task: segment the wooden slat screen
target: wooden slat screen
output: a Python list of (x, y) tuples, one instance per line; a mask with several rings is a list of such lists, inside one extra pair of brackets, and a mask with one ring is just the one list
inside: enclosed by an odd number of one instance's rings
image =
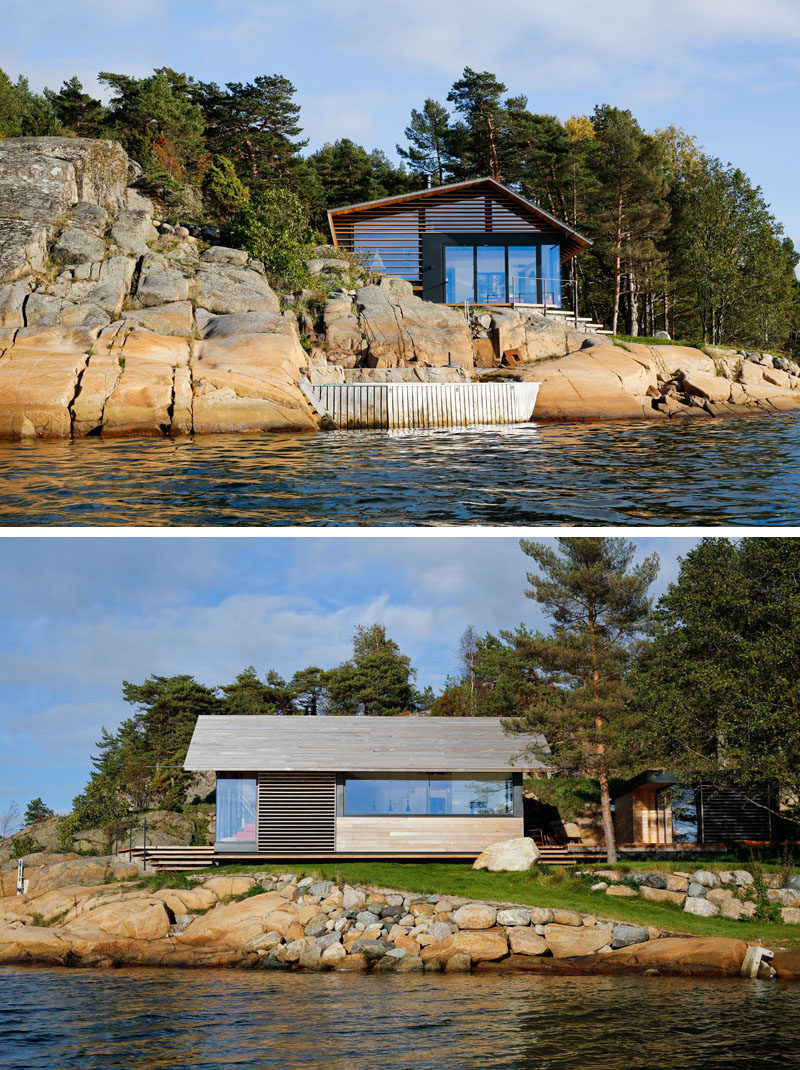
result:
[(258, 788), (258, 852), (302, 855), (308, 853), (333, 853), (335, 849), (336, 801), (336, 781), (334, 773), (259, 773)]
[[(491, 190), (442, 189), (420, 196), (417, 201), (360, 206), (351, 210), (334, 210), (331, 214), (332, 235), (337, 246), (351, 252), (369, 251), (369, 262), (377, 253), (383, 272), (410, 280), (415, 286), (421, 286), (422, 268), (422, 235), (439, 233), (512, 234), (531, 234), (552, 233), (554, 228), (525, 209), (510, 195), (492, 186)], [(562, 245), (562, 259), (578, 251), (569, 241), (558, 238)]]
[(705, 785), (701, 788), (702, 824), (702, 838), (704, 842), (711, 842), (747, 840), (771, 840), (773, 835), (772, 819), (768, 806), (769, 799), (766, 794), (755, 793), (752, 801), (733, 790), (716, 790)]

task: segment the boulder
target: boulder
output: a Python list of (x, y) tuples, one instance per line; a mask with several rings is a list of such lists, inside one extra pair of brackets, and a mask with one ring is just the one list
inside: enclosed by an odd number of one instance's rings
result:
[(162, 900), (147, 898), (116, 902), (99, 908), (84, 915), (67, 927), (85, 931), (88, 924), (91, 929), (98, 929), (102, 932), (137, 940), (155, 940), (166, 936), (170, 932), (171, 920)]
[(138, 327), (161, 335), (187, 337), (191, 335), (193, 328), (192, 306), (189, 301), (177, 301), (162, 305), (149, 307), (141, 310), (127, 311), (121, 315), (126, 328)]
[(4, 285), (0, 285), (0, 328), (20, 328), (25, 325), (25, 321), (23, 309), (29, 292), (27, 282), (17, 282)]
[(367, 345), (369, 366), (387, 368), (417, 363), (427, 366), (441, 366), (450, 363), (471, 369), (473, 364), (470, 330), (463, 313), (458, 309), (425, 301), (414, 296), (412, 285), (404, 280), (383, 277), (379, 285), (369, 285), (358, 290), (355, 298), (360, 323)]
[(176, 939), (182, 947), (196, 947), (207, 945), (241, 949), (253, 938), (273, 929), (268, 928), (266, 920), (282, 900), (276, 893), (264, 893), (241, 900), (215, 906), (204, 915), (198, 918)]
[(224, 899), (244, 895), (257, 884), (254, 878), (247, 876), (219, 876), (210, 878), (204, 881), (203, 887), (211, 892), (219, 899)]
[(526, 955), (541, 955), (547, 952), (548, 948), (547, 941), (530, 927), (514, 927), (508, 930), (509, 945), (512, 953)]
[(612, 949), (617, 949), (633, 945), (645, 943), (649, 940), (649, 934), (648, 929), (640, 926), (629, 924), (614, 924), (611, 943)]
[(244, 250), (214, 245), (202, 253), (201, 260), (206, 263), (212, 263), (233, 265), (243, 267), (247, 265), (249, 258), (249, 254)]
[(110, 235), (113, 242), (127, 254), (139, 256), (148, 254), (148, 243), (157, 240), (158, 233), (152, 223), (150, 215), (147, 211), (135, 209), (127, 209), (120, 212), (111, 227)]
[(544, 938), (552, 953), (555, 958), (564, 958), (590, 955), (611, 942), (613, 933), (613, 926), (609, 924), (602, 924), (591, 927), (577, 927), (569, 925), (551, 924), (544, 927)]
[(709, 871), (698, 870), (691, 874), (692, 881), (707, 888), (712, 888), (718, 885), (719, 881), (715, 874)]
[(470, 903), (461, 907), (453, 913), (453, 920), (460, 929), (469, 930), (479, 930), (490, 929), (495, 925), (497, 917), (497, 909), (484, 903)]
[(486, 869), (492, 872), (503, 871), (528, 871), (537, 863), (540, 853), (533, 840), (525, 836), (496, 843), (489, 846), (480, 854), (473, 864), (473, 869)]
[(667, 889), (654, 888), (644, 884), (640, 889), (640, 894), (645, 898), (654, 901), (669, 901), (681, 906), (686, 898), (686, 892), (674, 891)]
[(696, 371), (692, 371), (684, 376), (681, 384), (684, 393), (691, 396), (696, 396), (713, 402), (728, 401), (730, 397), (730, 384), (726, 378)]
[(739, 976), (747, 947), (743, 940), (714, 937), (676, 937), (660, 939), (610, 952), (598, 957), (598, 964), (604, 968), (619, 968), (656, 971), (663, 974), (695, 976)]
[(514, 907), (498, 910), (496, 920), (498, 925), (507, 926), (525, 926), (530, 925), (531, 919), (531, 912), (528, 908)]
[(264, 312), (277, 315), (280, 311), (278, 299), (266, 281), (258, 272), (233, 265), (201, 262), (196, 279), (196, 303), (214, 313), (231, 313)]
[(508, 953), (508, 944), (505, 936), (499, 932), (461, 931), (448, 936), (443, 940), (423, 948), (420, 956), (424, 964), (433, 961), (446, 962), (451, 955), (464, 954), (470, 957), (471, 962), (490, 961), (502, 958)]
[(105, 254), (105, 244), (102, 239), (83, 229), (76, 227), (65, 227), (61, 231), (53, 247), (53, 254), (64, 263), (71, 264), (91, 263), (101, 261)]
[(136, 291), (136, 297), (140, 305), (147, 307), (160, 306), (173, 302), (184, 302), (188, 300), (189, 294), (189, 282), (180, 271), (168, 269), (164, 270), (152, 269), (142, 276)]
[(777, 977), (781, 979), (794, 980), (800, 979), (800, 949), (784, 949), (782, 950), (776, 950), (770, 962), (776, 973)]
[(81, 229), (96, 235), (102, 234), (108, 224), (108, 212), (102, 206), (86, 201), (79, 201), (71, 209), (69, 215), (69, 223), (71, 227)]
[(684, 912), (704, 917), (710, 917), (718, 915), (721, 908), (706, 898), (687, 896), (684, 903)]
[(610, 885), (605, 890), (605, 894), (614, 897), (627, 897), (636, 896), (639, 894), (636, 890), (625, 885)]

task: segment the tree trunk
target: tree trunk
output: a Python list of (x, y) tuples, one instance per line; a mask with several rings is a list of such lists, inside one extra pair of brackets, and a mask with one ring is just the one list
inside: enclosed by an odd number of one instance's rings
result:
[(617, 200), (617, 216), (615, 230), (614, 290), (612, 325), (612, 335), (616, 335), (618, 326), (622, 269), (621, 264), (622, 229), (622, 219), (623, 199), (621, 186), (619, 186)]
[[(618, 859), (616, 845), (615, 832), (611, 810), (611, 802), (606, 757), (606, 747), (602, 739), (604, 720), (599, 714), (595, 719), (595, 727), (598, 735), (597, 752), (599, 759), (598, 778), (600, 787), (602, 820), (608, 864), (615, 864)], [(596, 627), (596, 617), (592, 608), (588, 615), (589, 628), (591, 635), (591, 646), (593, 667), (592, 676), (592, 689), (595, 700), (600, 700), (600, 666), (597, 646)]]
[(608, 774), (604, 767), (600, 773), (599, 779), (601, 800), (602, 823), (606, 845), (607, 860), (608, 864), (615, 864), (618, 860), (616, 845), (615, 832), (611, 807), (611, 801)]

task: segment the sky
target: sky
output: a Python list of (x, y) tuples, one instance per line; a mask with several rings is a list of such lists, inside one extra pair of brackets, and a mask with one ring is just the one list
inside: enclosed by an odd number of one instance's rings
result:
[[(4, 610), (0, 627), (0, 815), (39, 796), (56, 810), (64, 811), (87, 780), (93, 747), (103, 725), (112, 730), (134, 710), (121, 699), (121, 681), (141, 683), (149, 675), (190, 674), (209, 686), (230, 682), (240, 670), (252, 664), (262, 673), (273, 667), (286, 676), (309, 664), (328, 668), (348, 658), (355, 626), (381, 622), (418, 670), (417, 683), (439, 689), (456, 667), (457, 642), (469, 623), (482, 635), (524, 622), (532, 628), (547, 626), (535, 602), (524, 597), (525, 574), (532, 564), (513, 537), (385, 537), (133, 538), (4, 538), (0, 597)], [(662, 568), (653, 592), (659, 594), (678, 575), (678, 559), (698, 540), (679, 537), (634, 538), (639, 558), (658, 551)]]
[(500, 6), (480, 0), (406, 0), (401, 4), (377, 0), (236, 0), (137, 0), (131, 3), (109, 3), (105, 0), (38, 0), (3, 0), (0, 66), (13, 77), (25, 73), (34, 88), (55, 87), (74, 73), (94, 92), (99, 70), (143, 76), (156, 66), (169, 66), (209, 82), (247, 81), (262, 73), (281, 73), (294, 81), (311, 150), (342, 136), (393, 153), (413, 108), (429, 97), (443, 101), (465, 66), (495, 72), (513, 94), (526, 94), (533, 110), (567, 118), (606, 103), (630, 109), (647, 131), (674, 124), (697, 136), (707, 152), (740, 167), (758, 184), (794, 242), (800, 246), (800, 202), (795, 194), (800, 149), (796, 135), (800, 58), (800, 2), (796, 0), (599, 0), (507, 0)]

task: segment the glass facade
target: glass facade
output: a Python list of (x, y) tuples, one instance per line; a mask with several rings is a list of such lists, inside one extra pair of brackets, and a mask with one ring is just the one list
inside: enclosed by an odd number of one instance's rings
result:
[(513, 297), (518, 302), (529, 304), (539, 303), (538, 282), (537, 247), (514, 246), (508, 248), (509, 276), (509, 297)]
[(216, 842), (221, 843), (241, 843), (254, 844), (257, 839), (257, 778), (253, 776), (224, 775), (218, 773), (216, 795)]
[(561, 308), (561, 270), (560, 249), (559, 245), (541, 245), (541, 256), (542, 262), (541, 271), (543, 291), (541, 302), (550, 307)]
[(489, 774), (463, 775), (432, 774), (406, 778), (365, 778), (345, 777), (344, 814), (352, 816), (381, 815), (418, 815), (508, 816), (513, 814), (513, 778)]
[(507, 300), (506, 295), (506, 250), (504, 246), (476, 246), (476, 272), (477, 302), (482, 303), (503, 303)]
[(474, 277), (474, 247), (454, 246), (445, 246), (445, 255), (446, 302), (455, 303), (466, 301), (474, 301), (475, 282)]
[(561, 308), (561, 258), (559, 245), (544, 244), (527, 246), (518, 245), (445, 245), (445, 300), (449, 303), (473, 302), (481, 304), (504, 303), (512, 300), (524, 304), (542, 304), (556, 308)]

